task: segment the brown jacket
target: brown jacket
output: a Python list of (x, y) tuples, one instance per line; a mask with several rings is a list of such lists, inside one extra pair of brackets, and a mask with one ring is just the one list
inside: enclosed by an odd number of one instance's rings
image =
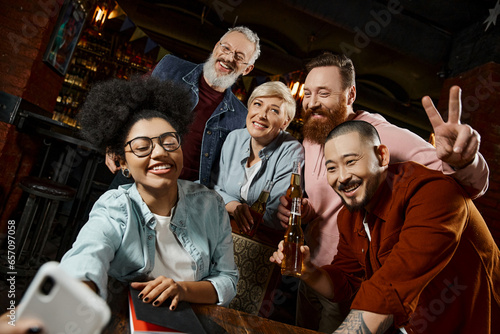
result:
[(379, 187), (370, 204), (373, 210), (365, 215), (370, 231), (371, 243), (367, 237), (363, 224), (365, 211), (349, 212), (345, 207), (339, 214), (339, 224), (340, 240), (337, 254), (332, 264), (324, 267), (329, 272), (335, 287), (335, 301), (347, 300), (355, 296), (351, 308), (384, 314), (393, 314), (395, 327), (404, 326), (409, 333), (500, 333), (500, 252), (491, 235), (485, 222), (471, 200), (452, 178), (412, 162), (390, 165), (386, 181)]

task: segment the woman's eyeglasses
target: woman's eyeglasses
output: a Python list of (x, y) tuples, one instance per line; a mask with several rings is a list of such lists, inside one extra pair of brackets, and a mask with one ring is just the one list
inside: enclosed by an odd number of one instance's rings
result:
[(127, 142), (124, 146), (125, 147), (129, 145), (132, 153), (139, 157), (145, 157), (151, 154), (153, 150), (154, 146), (153, 139), (158, 139), (158, 142), (165, 151), (170, 152), (177, 150), (180, 146), (181, 142), (179, 135), (175, 132), (167, 132), (155, 137), (137, 137)]

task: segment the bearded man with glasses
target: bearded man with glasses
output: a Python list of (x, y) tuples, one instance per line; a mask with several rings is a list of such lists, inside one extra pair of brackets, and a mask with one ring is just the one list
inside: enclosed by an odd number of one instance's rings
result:
[[(216, 44), (206, 63), (197, 65), (172, 55), (165, 56), (155, 67), (151, 75), (160, 79), (182, 83), (189, 89), (189, 94), (186, 98), (192, 103), (193, 121), (186, 136), (182, 138), (183, 144), (184, 167), (179, 179), (194, 180), (199, 180), (201, 184), (213, 189), (214, 179), (218, 172), (218, 163), (222, 146), (228, 134), (233, 130), (245, 127), (247, 109), (231, 91), (231, 86), (235, 83), (239, 76), (246, 75), (254, 68), (254, 64), (260, 54), (259, 36), (247, 27), (239, 26), (228, 30)], [(133, 182), (118, 174), (109, 188), (116, 188), (122, 184)], [(120, 169), (116, 166), (113, 156), (107, 155), (106, 164), (113, 173)]]

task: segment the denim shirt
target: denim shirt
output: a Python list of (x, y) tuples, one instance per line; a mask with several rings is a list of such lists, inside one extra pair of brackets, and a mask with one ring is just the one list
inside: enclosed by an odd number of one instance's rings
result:
[[(108, 275), (124, 282), (143, 281), (150, 279), (149, 275), (154, 267), (156, 234), (155, 229), (156, 221), (152, 213), (142, 199), (134, 183), (122, 186), (118, 189), (108, 191), (99, 198), (91, 211), (88, 222), (84, 225), (71, 249), (62, 258), (60, 266), (70, 274), (78, 279), (91, 281), (95, 283), (101, 296), (106, 299)], [(212, 283), (218, 295), (218, 304), (227, 306), (236, 294), (236, 287), (238, 279), (238, 271), (234, 261), (232, 237), (228, 214), (220, 197), (212, 190), (190, 181), (178, 180), (178, 201), (171, 221), (170, 228), (182, 246), (192, 256), (195, 281), (207, 280)]]
[[(241, 101), (235, 96), (230, 88), (227, 88), (223, 100), (214, 111), (212, 115), (206, 123), (202, 143), (200, 160), (199, 179), (200, 183), (210, 188), (213, 188), (218, 168), (217, 164), (219, 159), (222, 146), (227, 136), (232, 130), (244, 128), (246, 120), (247, 110)], [(203, 69), (203, 64), (196, 65), (171, 55), (167, 55), (157, 64), (151, 76), (164, 80), (182, 82), (190, 87), (191, 96), (189, 97), (193, 103), (193, 109), (199, 101), (199, 84)]]
[(258, 198), (268, 179), (274, 181), (267, 204), (264, 220), (265, 225), (275, 229), (283, 229), (277, 216), (277, 212), (280, 196), (285, 195), (286, 191), (290, 184), (291, 175), (294, 161), (299, 160), (303, 163), (304, 159), (304, 150), (301, 144), (291, 135), (285, 131), (281, 131), (271, 143), (259, 151), (259, 157), (262, 162), (261, 167), (253, 179), (248, 191), (247, 202), (241, 198), (241, 188), (245, 179), (245, 167), (251, 151), (251, 137), (247, 129), (238, 129), (229, 134), (223, 146), (219, 165), (220, 169), (216, 184), (214, 188), (222, 197), (226, 204), (231, 201), (237, 201), (241, 203), (246, 203), (251, 206)]

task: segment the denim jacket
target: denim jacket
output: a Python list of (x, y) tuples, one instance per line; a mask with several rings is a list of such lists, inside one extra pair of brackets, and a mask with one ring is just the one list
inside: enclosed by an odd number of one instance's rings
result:
[[(213, 188), (218, 167), (218, 163), (222, 146), (227, 136), (232, 130), (244, 128), (246, 120), (247, 110), (241, 101), (235, 96), (229, 87), (225, 92), (223, 100), (214, 111), (212, 115), (206, 123), (202, 143), (200, 161), (199, 182), (204, 185)], [(152, 75), (162, 80), (167, 80), (186, 83), (190, 88), (191, 94), (190, 98), (193, 103), (193, 108), (198, 103), (199, 97), (199, 84), (203, 69), (203, 64), (196, 65), (171, 55), (166, 55), (156, 66)]]
[(251, 137), (247, 129), (238, 129), (230, 133), (222, 149), (219, 174), (214, 188), (222, 197), (226, 204), (231, 201), (237, 201), (241, 203), (246, 203), (251, 206), (258, 198), (268, 179), (274, 181), (267, 204), (264, 220), (264, 224), (275, 229), (283, 229), (277, 216), (277, 211), (280, 197), (285, 194), (290, 184), (293, 162), (297, 160), (304, 161), (304, 150), (301, 144), (291, 135), (285, 131), (281, 131), (276, 138), (258, 153), (262, 163), (261, 167), (253, 179), (249, 189), (246, 202), (241, 197), (241, 188), (245, 179), (245, 167), (250, 154), (250, 148)]
[[(155, 233), (156, 219), (142, 199), (134, 183), (122, 186), (118, 189), (108, 191), (100, 197), (91, 211), (88, 222), (84, 225), (71, 249), (62, 258), (60, 266), (74, 277), (83, 280), (89, 280), (95, 283), (102, 297), (106, 299), (108, 275), (124, 282), (145, 281), (154, 267), (156, 232)], [(219, 305), (228, 305), (235, 295), (238, 278), (238, 271), (234, 261), (232, 237), (228, 214), (220, 197), (214, 192), (201, 185), (186, 180), (178, 180), (178, 201), (171, 221), (170, 228), (182, 246), (192, 256), (195, 281), (207, 280), (211, 282), (217, 292)]]

